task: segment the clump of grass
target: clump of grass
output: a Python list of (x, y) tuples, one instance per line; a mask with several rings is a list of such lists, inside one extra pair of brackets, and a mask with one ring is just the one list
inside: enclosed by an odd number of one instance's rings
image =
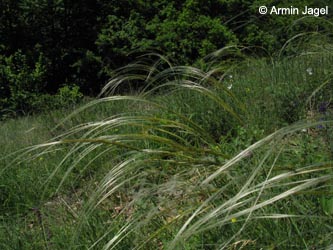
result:
[[(272, 87), (266, 93), (276, 90), (271, 82), (273, 76), (280, 77), (278, 72), (286, 67), (287, 62), (268, 64), (258, 61), (256, 75), (248, 74), (248, 80), (234, 74), (240, 71), (249, 72), (242, 67), (225, 73), (216, 66), (204, 70), (193, 67), (175, 67), (161, 58), (149, 68), (144, 61), (121, 69), (104, 89), (106, 96), (90, 103), (75, 112), (71, 117), (91, 112), (99, 106), (118, 107), (113, 113), (99, 120), (85, 123), (74, 127), (50, 142), (30, 148), (29, 153), (38, 150), (37, 158), (60, 149), (65, 153), (61, 161), (49, 176), (49, 182), (56, 176), (63, 176), (58, 186), (59, 194), (65, 183), (73, 180), (73, 173), (79, 177), (88, 176), (89, 169), (103, 168), (102, 177), (98, 182), (95, 178), (87, 181), (90, 190), (79, 199), (86, 200), (81, 210), (69, 212), (75, 217), (67, 236), (73, 238), (69, 244), (73, 248), (87, 246), (91, 249), (239, 249), (246, 247), (259, 248), (297, 248), (306, 249), (329, 246), (331, 242), (332, 206), (331, 202), (332, 178), (332, 155), (328, 146), (330, 142), (325, 135), (332, 130), (333, 119), (328, 112), (324, 119), (319, 115), (276, 129), (283, 123), (275, 123), (275, 119), (284, 119), (274, 102), (280, 98), (267, 98), (268, 113), (256, 114), (259, 97), (257, 90)], [(143, 86), (140, 92), (132, 96), (114, 95), (124, 82), (129, 87), (131, 83)], [(282, 80), (288, 80), (300, 68), (304, 68), (296, 57)], [(331, 83), (327, 75), (327, 84), (322, 85), (322, 78), (317, 78), (322, 89)], [(316, 102), (319, 91), (310, 98)], [(295, 79), (304, 76), (305, 72), (295, 75)], [(251, 88), (252, 94), (247, 93), (246, 88)], [(57, 232), (57, 228), (51, 228), (52, 232)], [(74, 192), (79, 194), (77, 186)]]

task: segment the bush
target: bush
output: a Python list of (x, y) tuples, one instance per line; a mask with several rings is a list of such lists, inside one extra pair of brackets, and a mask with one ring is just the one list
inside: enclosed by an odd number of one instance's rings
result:
[(19, 50), (9, 56), (0, 56), (0, 111), (1, 109), (0, 116), (3, 119), (14, 114), (24, 114), (37, 112), (52, 108), (57, 108), (71, 106), (77, 103), (83, 96), (77, 85), (68, 86), (66, 85), (58, 90), (58, 92), (55, 96), (45, 92), (47, 69), (48, 61), (41, 52), (36, 61), (23, 53), (23, 52)]
[(24, 113), (33, 111), (34, 105), (36, 102), (45, 85), (46, 67), (46, 60), (41, 52), (37, 61), (33, 63), (29, 63), (29, 58), (19, 50), (6, 58), (5, 56), (0, 57), (1, 64), (0, 69), (0, 77), (2, 85), (0, 86), (1, 90), (0, 97), (0, 109), (7, 109)]
[(55, 106), (64, 107), (68, 106), (72, 106), (76, 104), (82, 99), (83, 95), (80, 91), (80, 89), (77, 85), (73, 85), (71, 86), (66, 85), (64, 86), (58, 90), (58, 92), (55, 96), (55, 100), (56, 102)]

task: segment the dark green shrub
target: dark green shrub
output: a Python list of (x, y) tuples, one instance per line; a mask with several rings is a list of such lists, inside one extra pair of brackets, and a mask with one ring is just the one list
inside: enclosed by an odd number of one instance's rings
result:
[(19, 50), (6, 58), (5, 56), (0, 57), (0, 71), (1, 87), (0, 101), (1, 109), (8, 109), (24, 113), (33, 111), (34, 104), (37, 100), (39, 95), (43, 92), (43, 87), (45, 86), (46, 64), (46, 60), (42, 54), (40, 54), (36, 62), (30, 62), (28, 57)]
[(41, 112), (56, 109), (68, 108), (73, 107), (81, 101), (83, 97), (83, 95), (80, 91), (79, 87), (75, 85), (71, 85), (71, 86), (66, 85), (61, 88), (58, 91), (55, 95), (45, 94), (36, 95), (36, 97), (32, 103), (31, 104), (31, 108), (32, 106), (34, 112)]
[(0, 115), (1, 119), (18, 114), (32, 113), (46, 110), (52, 108), (60, 108), (75, 105), (83, 96), (79, 89), (79, 87), (75, 85), (69, 86), (66, 85), (58, 90), (58, 94), (54, 95), (45, 92), (47, 69), (48, 61), (41, 52), (36, 61), (23, 53), (23, 52), (19, 50), (9, 56), (0, 56)]

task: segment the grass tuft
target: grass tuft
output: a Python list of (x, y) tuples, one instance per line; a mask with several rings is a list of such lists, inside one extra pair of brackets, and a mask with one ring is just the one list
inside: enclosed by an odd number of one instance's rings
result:
[[(333, 147), (332, 142), (333, 120), (332, 99), (332, 53), (306, 54), (286, 59), (267, 60), (246, 58), (228, 70), (217, 60), (225, 51), (221, 50), (207, 58), (200, 67), (188, 66), (174, 66), (162, 56), (154, 54), (119, 70), (103, 90), (100, 98), (84, 105), (59, 123), (53, 130), (46, 130), (45, 138), (39, 138), (46, 143), (28, 147), (9, 157), (15, 144), (1, 157), (7, 163), (1, 167), (0, 178), (5, 181), (0, 186), (2, 209), (1, 213), (0, 242), (4, 247), (11, 241), (28, 249), (188, 249), (306, 249), (328, 247), (332, 244)], [(21, 235), (27, 242), (30, 236), (38, 236), (29, 246), (13, 234), (19, 235), (17, 226), (25, 227)], [(29, 120), (21, 131), (39, 134)], [(140, 90), (130, 95), (122, 95), (122, 88)], [(1, 133), (8, 133), (8, 128), (18, 123), (2, 124)], [(15, 218), (8, 213), (14, 209), (19, 216)], [(32, 183), (40, 185), (31, 191)], [(29, 217), (33, 224), (26, 223)]]

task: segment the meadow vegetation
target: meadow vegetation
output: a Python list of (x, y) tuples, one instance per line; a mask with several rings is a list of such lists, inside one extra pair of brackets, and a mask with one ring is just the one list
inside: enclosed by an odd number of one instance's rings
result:
[[(320, 41), (292, 56), (265, 58), (244, 57), (240, 60), (231, 60), (226, 48), (215, 52), (192, 66), (176, 66), (158, 54), (151, 54), (117, 71), (98, 99), (84, 101), (79, 106), (69, 105), (36, 115), (7, 120), (0, 123), (1, 150), (0, 181), (0, 249), (230, 249), (331, 249), (333, 245), (333, 174), (332, 170), (333, 150), (333, 80), (332, 76), (333, 54), (332, 44)], [(135, 86), (131, 95), (121, 95), (118, 90), (123, 86)], [(76, 98), (75, 89), (65, 89), (62, 93)]]

